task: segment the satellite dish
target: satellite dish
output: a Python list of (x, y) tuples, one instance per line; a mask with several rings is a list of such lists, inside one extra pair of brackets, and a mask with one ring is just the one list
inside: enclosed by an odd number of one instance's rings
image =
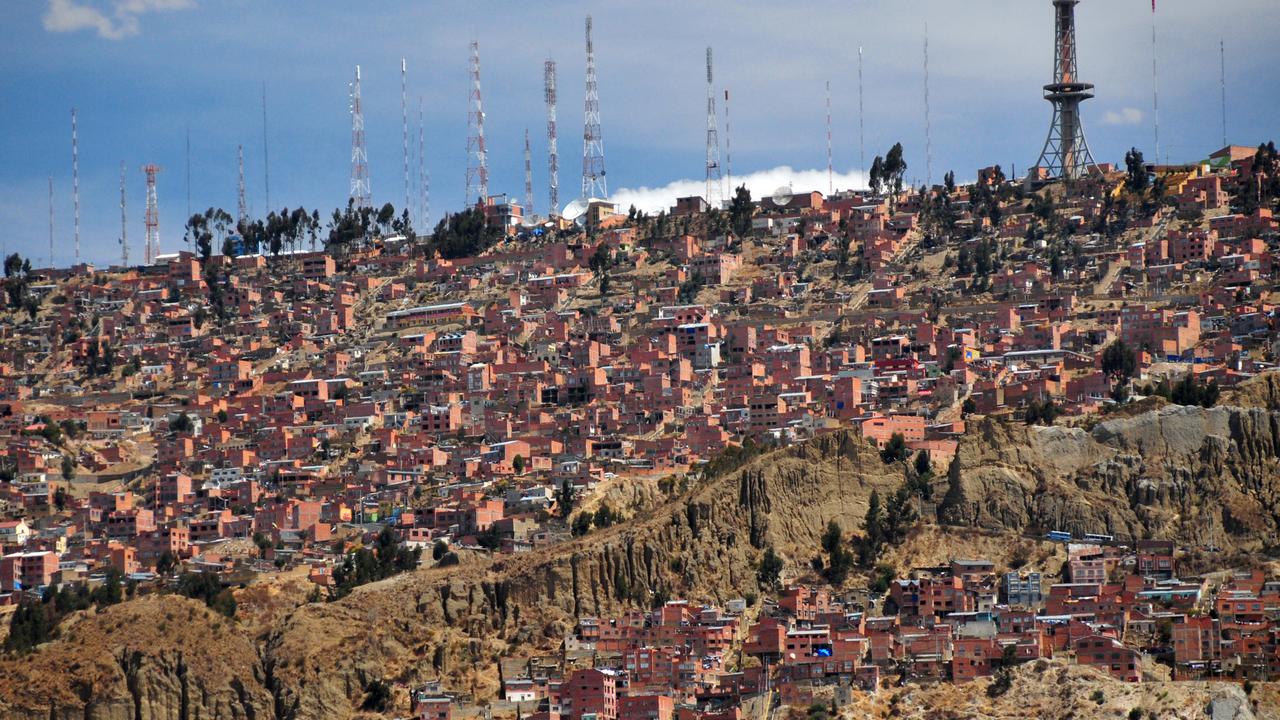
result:
[(772, 200), (775, 205), (781, 207), (788, 205), (792, 199), (792, 189), (789, 185), (777, 187), (772, 196)]

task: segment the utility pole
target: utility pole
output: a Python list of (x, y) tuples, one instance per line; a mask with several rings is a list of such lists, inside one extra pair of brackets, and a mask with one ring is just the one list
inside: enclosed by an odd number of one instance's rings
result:
[(556, 61), (549, 58), (544, 61), (544, 97), (546, 106), (547, 124), (549, 187), (549, 216), (558, 216), (560, 212), (558, 193), (558, 162), (557, 127)]

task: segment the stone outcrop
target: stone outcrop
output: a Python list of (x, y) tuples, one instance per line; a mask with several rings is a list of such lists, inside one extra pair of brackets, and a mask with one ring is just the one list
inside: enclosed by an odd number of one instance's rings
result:
[[(223, 622), (219, 644), (135, 637), (137, 624), (152, 624), (176, 598), (156, 598), (129, 603), (81, 621), (28, 660), (0, 664), (0, 715), (22, 717), (246, 718), (250, 720), (346, 717), (376, 679), (409, 683), (439, 677), (455, 691), (491, 698), (497, 689), (492, 667), (504, 652), (557, 645), (577, 615), (604, 615), (670, 595), (721, 602), (756, 589), (755, 566), (764, 547), (774, 547), (794, 569), (806, 567), (829, 520), (836, 520), (847, 531), (860, 531), (870, 492), (891, 493), (910, 471), (900, 464), (885, 465), (864, 440), (847, 433), (837, 433), (772, 452), (608, 529), (535, 552), (403, 575), (358, 588), (341, 602), (304, 604), (251, 641)], [(1082, 429), (1028, 427), (988, 420), (976, 423), (961, 443), (957, 461), (934, 482), (938, 521), (1020, 535), (1053, 529), (1253, 547), (1276, 535), (1280, 489), (1280, 415), (1260, 409), (1171, 407)], [(106, 631), (112, 620), (131, 613), (151, 618)], [(81, 650), (90, 630), (96, 651)], [(22, 690), (38, 679), (37, 691)]]

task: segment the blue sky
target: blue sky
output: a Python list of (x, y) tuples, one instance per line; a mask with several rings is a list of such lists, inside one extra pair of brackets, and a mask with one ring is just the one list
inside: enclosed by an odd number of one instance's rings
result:
[[(135, 262), (142, 255), (143, 163), (160, 163), (161, 247), (178, 248), (187, 207), (185, 135), (191, 131), (191, 207), (236, 209), (236, 145), (244, 144), (250, 210), (264, 213), (261, 86), (267, 83), (272, 205), (330, 209), (346, 202), (351, 134), (346, 92), (355, 64), (361, 63), (370, 171), (375, 202), (403, 203), (399, 58), (408, 60), (411, 125), (416, 125), (417, 96), (424, 98), (432, 220), (463, 203), (469, 42), (480, 41), (492, 191), (523, 196), (523, 131), (533, 138), (536, 207), (546, 210), (545, 114), (542, 99), (542, 60), (552, 56), (559, 64), (561, 203), (573, 199), (580, 185), (583, 82), (583, 17), (594, 14), (602, 121), (610, 190), (629, 201), (653, 208), (691, 187), (701, 191), (705, 129), (704, 48), (715, 47), (717, 87), (732, 90), (733, 171), (759, 188), (785, 183), (825, 190), (825, 80), (831, 82), (837, 188), (850, 186), (859, 167), (857, 49), (863, 45), (866, 161), (898, 140), (905, 145), (909, 179), (925, 180), (922, 41), (929, 21), (933, 178), (952, 168), (961, 179), (994, 162), (1023, 171), (1039, 155), (1051, 110), (1039, 94), (1052, 69), (1052, 11), (1049, 0), (855, 0), (844, 2), (576, 2), (251, 2), (247, 0), (15, 0), (0, 8), (0, 94), (5, 112), (0, 171), (0, 244), (43, 265), (48, 257), (48, 176), (55, 178), (55, 263), (66, 266), (72, 258), (70, 107), (79, 115), (82, 256), (99, 264), (117, 261), (119, 166), (126, 163), (130, 241)], [(1161, 0), (1159, 10), (1161, 152), (1175, 161), (1199, 158), (1221, 145), (1218, 40), (1226, 40), (1228, 138), (1242, 145), (1276, 137), (1280, 82), (1271, 35), (1280, 24), (1280, 3), (1273, 0)], [(1152, 154), (1151, 12), (1147, 0), (1084, 0), (1077, 9), (1081, 76), (1099, 87), (1083, 111), (1087, 137), (1098, 161), (1119, 161), (1131, 145)]]

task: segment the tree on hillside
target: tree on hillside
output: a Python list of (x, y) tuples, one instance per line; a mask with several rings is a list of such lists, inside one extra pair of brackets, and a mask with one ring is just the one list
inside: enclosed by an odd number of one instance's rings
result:
[(869, 185), (873, 194), (880, 195), (884, 184), (884, 161), (882, 157), (877, 154), (874, 159), (869, 172)]
[(828, 562), (824, 572), (826, 579), (837, 588), (843, 584), (853, 563), (853, 557), (844, 546), (842, 530), (836, 520), (831, 520), (821, 540), (822, 547), (828, 554)]
[(438, 222), (427, 244), (428, 253), (436, 251), (445, 259), (453, 259), (478, 255), (501, 239), (500, 231), (488, 226), (483, 212), (477, 208), (469, 208), (460, 212), (448, 214)]
[(562, 482), (556, 493), (555, 499), (558, 513), (562, 519), (568, 519), (574, 507), (576, 500), (576, 490), (570, 479), (566, 478)]
[(910, 452), (906, 445), (904, 436), (900, 433), (894, 432), (880, 452), (883, 463), (889, 464), (906, 459)]
[(61, 475), (65, 481), (70, 482), (76, 477), (76, 463), (70, 455), (63, 455), (61, 461)]
[(764, 552), (757, 573), (758, 582), (762, 587), (773, 588), (778, 587), (780, 580), (780, 574), (783, 567), (783, 562), (772, 546), (767, 546)]
[(895, 143), (891, 148), (885, 158), (883, 169), (886, 182), (895, 195), (902, 192), (903, 186), (903, 178), (908, 166), (903, 157), (903, 148), (901, 143)]
[(752, 231), (752, 218), (754, 210), (751, 194), (745, 185), (739, 185), (736, 190), (731, 200), (729, 209), (730, 227), (733, 233), (740, 238), (745, 237)]
[(1102, 355), (1101, 364), (1103, 372), (1121, 382), (1130, 379), (1135, 373), (1137, 369), (1137, 359), (1135, 351), (1120, 339), (1118, 339), (1105, 348)]
[(1125, 154), (1126, 176), (1126, 187), (1135, 194), (1142, 194), (1148, 189), (1150, 178), (1146, 169), (1143, 153), (1135, 147)]

